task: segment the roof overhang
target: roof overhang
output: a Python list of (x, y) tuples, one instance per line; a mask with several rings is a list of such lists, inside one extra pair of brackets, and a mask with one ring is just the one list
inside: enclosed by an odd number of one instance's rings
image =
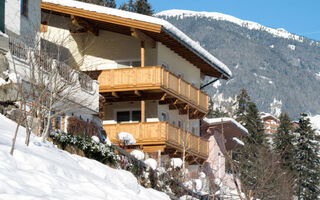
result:
[[(214, 77), (226, 79), (230, 78), (231, 74), (230, 70), (221, 62), (210, 54), (180, 31), (184, 37), (184, 41), (177, 35), (178, 34), (167, 27), (174, 27), (174, 30), (179, 30), (169, 23), (165, 21), (165, 24), (170, 26), (165, 26), (161, 24), (153, 23), (146, 21), (123, 17), (112, 14), (103, 13), (67, 5), (56, 3), (51, 3), (55, 1), (46, 2), (42, 1), (41, 7), (43, 11), (51, 12), (57, 14), (68, 15), (72, 15), (84, 18), (95, 24), (98, 28), (127, 35), (131, 35), (131, 29), (133, 28), (141, 30), (145, 34), (151, 37), (156, 41), (160, 42), (191, 63), (200, 69), (203, 74)], [(110, 8), (105, 8), (106, 10), (110, 10)], [(79, 2), (80, 4), (84, 4), (83, 2)], [(122, 13), (126, 11), (118, 11)], [(154, 18), (159, 21), (160, 19)], [(138, 16), (140, 14), (134, 14)]]
[(241, 125), (237, 122), (231, 119), (227, 118), (222, 118), (222, 120), (220, 121), (211, 122), (204, 120), (204, 122), (208, 124), (208, 128), (209, 132), (213, 133), (213, 131), (216, 131), (224, 135), (225, 140), (226, 138), (226, 144), (225, 142), (226, 148), (227, 150), (231, 150), (236, 148), (243, 147), (237, 143), (233, 138), (240, 138), (247, 135), (248, 133), (246, 129)]

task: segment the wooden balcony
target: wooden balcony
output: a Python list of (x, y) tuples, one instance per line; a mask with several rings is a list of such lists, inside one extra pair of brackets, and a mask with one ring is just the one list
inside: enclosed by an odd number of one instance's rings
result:
[(195, 135), (191, 133), (187, 133), (181, 129), (173, 126), (166, 122), (144, 122), (140, 123), (131, 123), (113, 124), (103, 125), (103, 127), (107, 133), (108, 136), (113, 143), (120, 144), (118, 137), (118, 133), (123, 132), (127, 132), (131, 134), (135, 137), (136, 141), (136, 145), (143, 149), (144, 152), (156, 152), (160, 150), (165, 153), (178, 155), (180, 153), (185, 149), (189, 162), (202, 162), (206, 160), (208, 156), (208, 140)]
[(95, 75), (100, 84), (100, 93), (106, 97), (107, 101), (112, 102), (142, 100), (161, 100), (160, 103), (165, 104), (171, 104), (171, 109), (178, 109), (183, 114), (187, 113), (187, 106), (188, 104), (191, 112), (195, 114), (192, 118), (201, 118), (208, 112), (208, 95), (199, 89), (160, 66), (153, 66), (151, 67), (142, 67), (128, 68), (105, 70), (100, 71)]

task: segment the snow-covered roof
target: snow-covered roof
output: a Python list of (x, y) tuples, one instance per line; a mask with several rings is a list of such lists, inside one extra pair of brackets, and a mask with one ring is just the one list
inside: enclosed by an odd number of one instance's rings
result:
[(244, 146), (245, 145), (244, 142), (239, 139), (235, 137), (234, 137), (231, 139), (240, 145)]
[(260, 111), (260, 115), (262, 119), (269, 117), (270, 117), (278, 121), (279, 121), (279, 119), (273, 115), (269, 113), (261, 112)]
[(167, 33), (174, 38), (178, 40), (194, 53), (200, 57), (217, 70), (228, 78), (232, 76), (232, 73), (228, 67), (223, 63), (203, 48), (198, 43), (194, 41), (189, 37), (173, 25), (165, 20), (150, 16), (148, 16), (136, 13), (129, 12), (117, 9), (110, 8), (96, 5), (77, 1), (73, 0), (42, 0), (42, 2), (56, 4), (63, 6), (85, 10), (119, 17), (129, 19), (155, 24), (162, 26), (162, 30)]
[(225, 117), (221, 118), (204, 118), (203, 120), (209, 124), (219, 123), (223, 123), (230, 122), (237, 126), (240, 129), (247, 134), (248, 134), (248, 130), (235, 120), (232, 118)]

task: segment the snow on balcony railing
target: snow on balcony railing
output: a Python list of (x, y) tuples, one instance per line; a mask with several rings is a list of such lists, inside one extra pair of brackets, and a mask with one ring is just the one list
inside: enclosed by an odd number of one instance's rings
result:
[[(32, 57), (33, 62), (38, 63), (39, 63), (42, 69), (47, 72), (51, 72), (51, 71), (53, 67), (57, 67), (59, 75), (64, 79), (67, 81), (71, 82), (73, 80), (74, 70), (68, 65), (62, 62), (52, 58), (49, 56), (44, 52), (38, 51), (33, 49), (29, 47), (21, 41), (13, 38), (9, 38), (9, 48), (12, 55), (17, 57), (27, 62)], [(81, 72), (77, 72), (78, 74), (78, 80), (80, 85), (82, 89), (89, 91), (93, 91), (93, 80), (86, 74)]]
[(82, 73), (80, 73), (79, 76), (79, 82), (82, 88), (86, 90), (91, 91), (93, 88), (92, 83), (93, 85), (93, 82), (91, 78), (86, 74)]
[(13, 55), (21, 59), (26, 60), (27, 60), (28, 56), (28, 49), (29, 49), (24, 43), (20, 41), (9, 37), (9, 48), (12, 54)]

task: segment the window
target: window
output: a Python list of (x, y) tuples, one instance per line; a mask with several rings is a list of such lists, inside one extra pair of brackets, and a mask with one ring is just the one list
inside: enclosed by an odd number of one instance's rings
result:
[(132, 111), (132, 120), (130, 121), (139, 122), (141, 121), (141, 111)]
[(179, 128), (183, 128), (183, 124), (182, 120), (179, 120), (178, 122), (178, 126)]
[(160, 121), (167, 121), (167, 114), (164, 112), (161, 113), (161, 117)]
[(195, 134), (196, 134), (196, 128), (194, 127), (192, 127), (192, 133)]
[(117, 112), (117, 122), (129, 122), (130, 120), (130, 111), (120, 111), (122, 112)]
[(141, 120), (141, 112), (140, 110), (137, 110), (133, 111), (120, 111), (116, 112), (116, 119), (118, 123), (125, 122), (140, 122)]
[(179, 72), (178, 75), (179, 78), (183, 79), (184, 77), (183, 73)]
[(25, 16), (26, 17), (27, 17), (28, 9), (28, 0), (21, 0), (21, 15)]

